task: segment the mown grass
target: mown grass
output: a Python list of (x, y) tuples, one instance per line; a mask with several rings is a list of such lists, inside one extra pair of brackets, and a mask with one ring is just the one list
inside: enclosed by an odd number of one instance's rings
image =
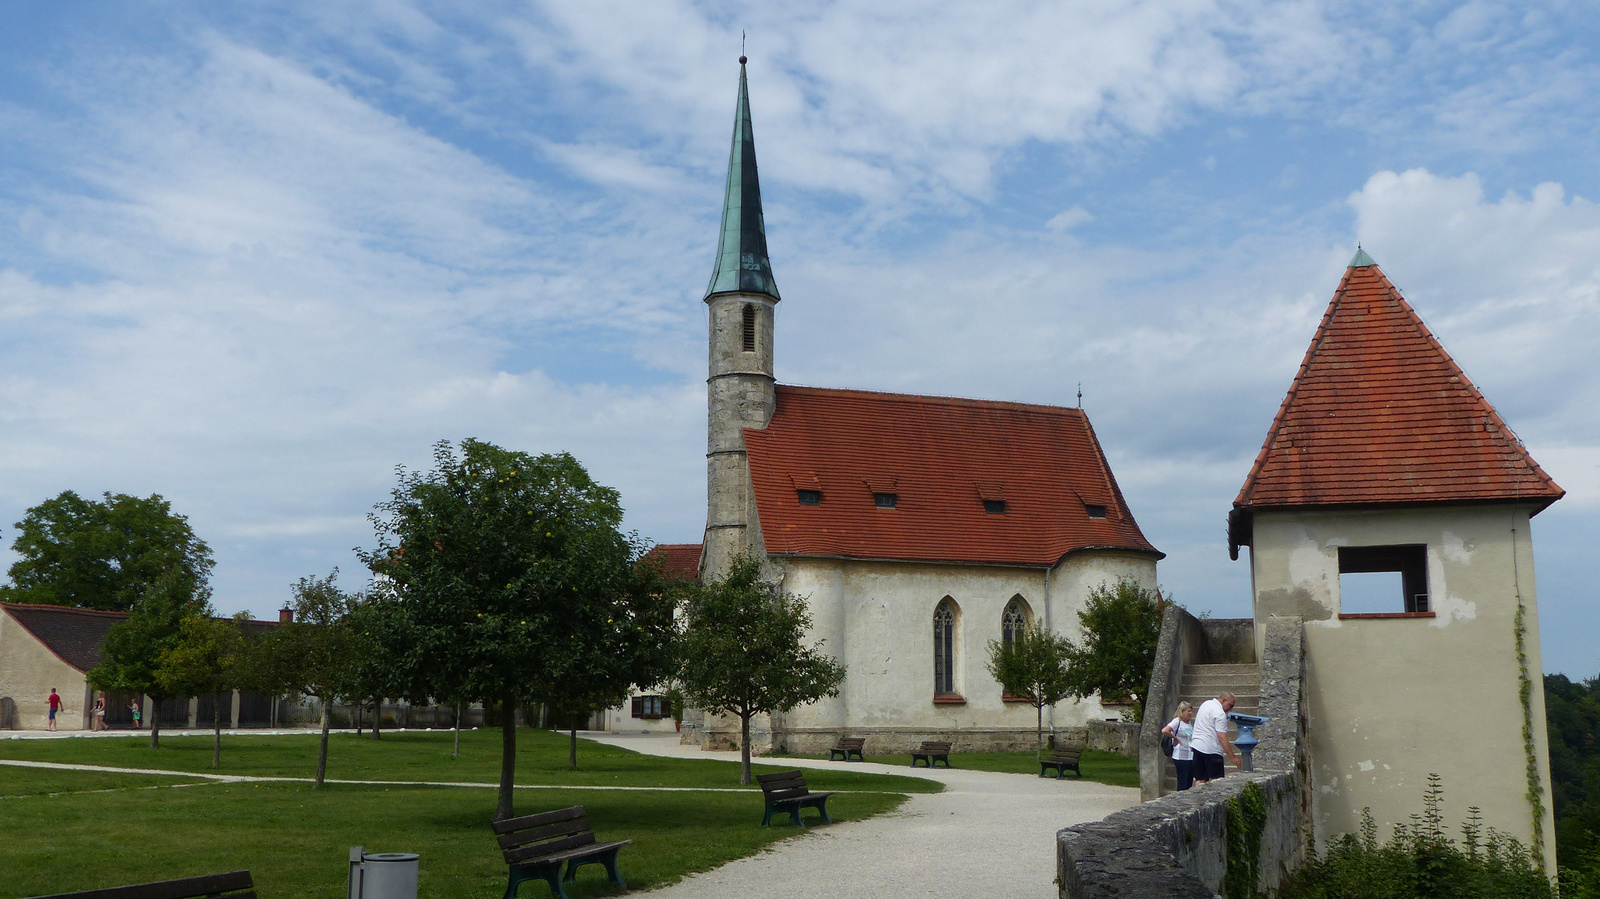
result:
[[(156, 751), (148, 747), (148, 736), (39, 740), (0, 740), (0, 758), (134, 768), (257, 776), (310, 777), (315, 773), (318, 734), (309, 732), (280, 735), (223, 735), (222, 767), (211, 769), (212, 738), (211, 734), (164, 734)], [(658, 758), (587, 740), (579, 740), (579, 769), (569, 772), (567, 735), (525, 728), (518, 733), (517, 784), (560, 786), (661, 786), (711, 788), (737, 788), (738, 765), (725, 761)], [(339, 733), (331, 736), (327, 776), (331, 779), (498, 783), (501, 758), (499, 730), (466, 731), (461, 736), (461, 758), (453, 758), (450, 731), (385, 731), (379, 740)], [(897, 792), (938, 792), (942, 785), (925, 780), (843, 771), (807, 772), (808, 785), (817, 790), (887, 790)], [(754, 765), (756, 773), (784, 770), (781, 761)]]
[[(181, 776), (137, 775), (0, 766), (0, 799), (54, 794), (154, 788), (177, 784), (200, 783), (199, 779)], [(4, 815), (4, 806), (0, 806), (0, 816)]]
[[(1039, 775), (1038, 755), (1032, 751), (1019, 752), (952, 752), (950, 758), (952, 767), (970, 770)], [(1137, 762), (1117, 754), (1090, 749), (1085, 749), (1080, 761), (1083, 779), (1115, 786), (1139, 787)], [(911, 762), (910, 754), (869, 755), (865, 755), (866, 761), (888, 765), (909, 767)], [(806, 757), (827, 758), (826, 754)]]
[[(250, 869), (263, 899), (343, 896), (349, 847), (363, 844), (370, 852), (411, 851), (421, 854), (419, 894), (440, 899), (502, 896), (507, 872), (487, 825), (495, 808), (495, 790), (483, 788), (330, 785), (318, 791), (301, 783), (211, 784), (148, 790), (149, 777), (56, 771), (57, 787), (76, 777), (100, 790), (121, 783), (119, 792), (37, 794), (0, 800), (0, 899), (143, 882), (238, 869)], [(761, 800), (743, 791), (693, 791), (518, 789), (516, 800), (518, 814), (584, 804), (601, 839), (623, 838), (635, 841), (620, 856), (620, 869), (632, 890), (659, 885), (755, 852), (796, 832), (790, 827), (760, 827)], [(887, 793), (843, 793), (829, 800), (834, 820), (852, 820), (891, 810), (906, 797)], [(599, 867), (591, 867), (568, 889), (575, 898), (614, 894)], [(523, 887), (525, 897), (549, 895), (541, 883)]]

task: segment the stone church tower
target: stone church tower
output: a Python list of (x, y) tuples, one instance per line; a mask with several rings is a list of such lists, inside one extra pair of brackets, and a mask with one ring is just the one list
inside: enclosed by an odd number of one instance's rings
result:
[(725, 576), (734, 558), (747, 551), (764, 556), (759, 522), (754, 513), (754, 502), (743, 430), (767, 428), (775, 409), (775, 382), (773, 362), (774, 312), (779, 298), (767, 252), (745, 71), (746, 58), (742, 56), (738, 95), (716, 262), (704, 299), (709, 311), (708, 437), (708, 510), (700, 577), (711, 580)]

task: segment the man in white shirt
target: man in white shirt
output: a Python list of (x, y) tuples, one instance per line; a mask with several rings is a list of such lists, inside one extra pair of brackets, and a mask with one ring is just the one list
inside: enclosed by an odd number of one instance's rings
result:
[(1193, 769), (1195, 782), (1202, 783), (1223, 777), (1225, 773), (1223, 758), (1224, 752), (1237, 767), (1240, 763), (1240, 757), (1228, 737), (1228, 713), (1234, 707), (1236, 699), (1232, 692), (1224, 692), (1217, 697), (1203, 702), (1195, 716), (1192, 746), (1194, 754)]

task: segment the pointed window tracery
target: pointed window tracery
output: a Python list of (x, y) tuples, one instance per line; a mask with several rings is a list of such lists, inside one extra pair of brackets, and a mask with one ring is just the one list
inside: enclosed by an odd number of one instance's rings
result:
[(1021, 637), (1031, 618), (1030, 611), (1025, 601), (1021, 596), (1017, 595), (1012, 598), (1003, 611), (1001, 624), (1002, 634), (1002, 644), (1008, 647)]
[(933, 617), (934, 633), (934, 653), (935, 695), (953, 695), (957, 692), (955, 688), (955, 646), (956, 614), (954, 601), (946, 596), (937, 606)]

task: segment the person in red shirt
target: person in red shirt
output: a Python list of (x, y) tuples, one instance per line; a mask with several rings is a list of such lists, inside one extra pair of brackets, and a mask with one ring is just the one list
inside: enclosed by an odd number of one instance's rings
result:
[(51, 688), (48, 700), (48, 724), (47, 729), (51, 731), (57, 730), (57, 719), (58, 713), (63, 706), (63, 700), (58, 694), (56, 688)]

